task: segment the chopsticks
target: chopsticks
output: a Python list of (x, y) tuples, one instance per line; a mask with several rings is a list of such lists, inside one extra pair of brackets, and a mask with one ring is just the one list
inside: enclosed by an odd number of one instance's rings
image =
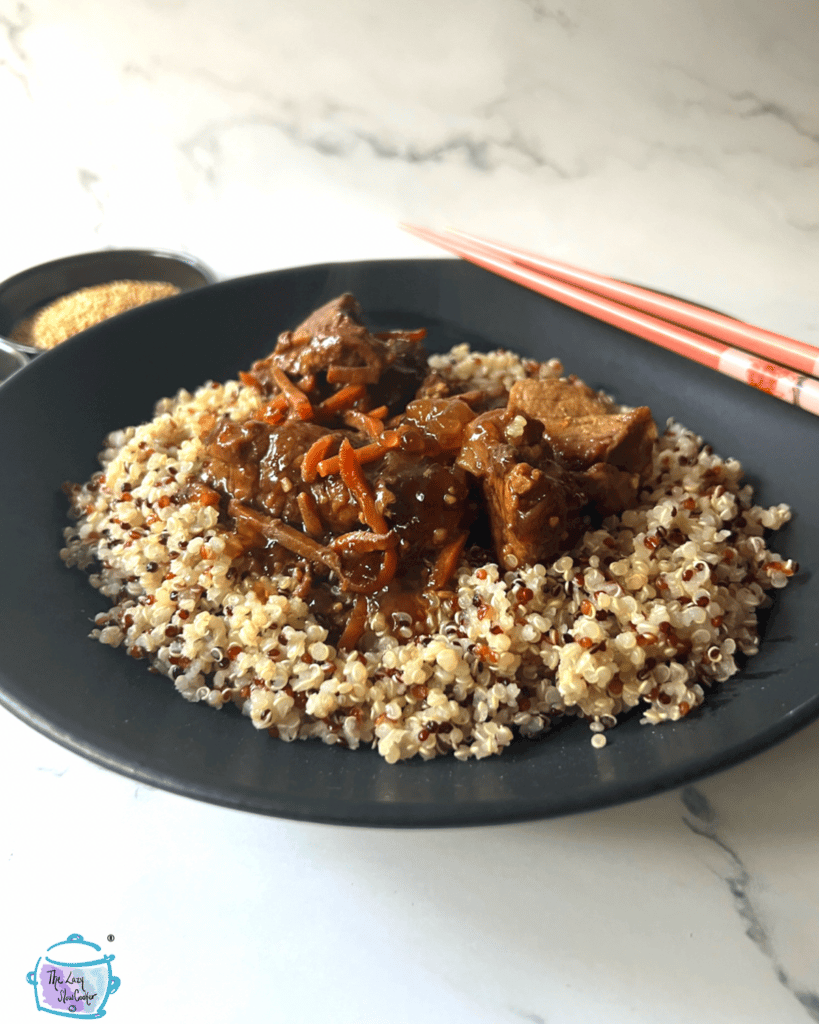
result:
[(819, 372), (819, 351), (809, 345), (741, 322), (694, 305), (535, 254), (454, 230), (441, 232), (402, 223), (403, 229), (433, 244), (530, 289), (754, 387), (819, 416), (819, 381), (808, 375)]

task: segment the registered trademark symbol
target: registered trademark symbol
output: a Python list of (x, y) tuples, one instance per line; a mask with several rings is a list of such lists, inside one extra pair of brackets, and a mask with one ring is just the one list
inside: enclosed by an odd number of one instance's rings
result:
[(108, 942), (113, 942), (115, 938), (114, 934), (110, 934), (106, 937)]

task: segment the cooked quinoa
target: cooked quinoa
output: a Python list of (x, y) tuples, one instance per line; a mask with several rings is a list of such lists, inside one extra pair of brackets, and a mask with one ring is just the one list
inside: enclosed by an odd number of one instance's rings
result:
[[(753, 655), (758, 649), (756, 610), (770, 602), (768, 591), (785, 586), (798, 567), (769, 550), (764, 536), (789, 520), (788, 506), (758, 507), (737, 460), (721, 458), (690, 431), (671, 421), (655, 444), (652, 467), (636, 506), (588, 531), (574, 549), (551, 562), (505, 571), (466, 550), (448, 596), (433, 598), (423, 628), (389, 628), (385, 614), (371, 610), (359, 650), (338, 651), (298, 590), (297, 577), (237, 573), (217, 508), (185, 500), (185, 487), (197, 478), (204, 456), (199, 424), (212, 413), (244, 422), (266, 401), (256, 388), (231, 380), (161, 400), (150, 423), (111, 433), (99, 458), (103, 469), (84, 485), (69, 486), (73, 525), (66, 529), (62, 560), (90, 572), (89, 580), (113, 605), (97, 617), (91, 637), (147, 661), (152, 670), (170, 678), (183, 697), (219, 708), (234, 703), (255, 727), (283, 740), (314, 738), (352, 748), (372, 744), (387, 761), (452, 754), (460, 759), (498, 754), (518, 736), (537, 737), (568, 715), (586, 719), (594, 747), (605, 746), (605, 732), (635, 706), (647, 725), (679, 720), (701, 704), (707, 687), (737, 672), (736, 655)], [(558, 361), (535, 365), (505, 351), (474, 353), (460, 345), (445, 355), (430, 356), (430, 366), (444, 377), (477, 387), (563, 373)]]

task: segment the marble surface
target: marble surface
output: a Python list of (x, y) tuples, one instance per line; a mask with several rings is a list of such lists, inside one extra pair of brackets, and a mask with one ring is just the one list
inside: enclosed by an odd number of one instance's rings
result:
[[(812, 0), (604, 4), (603, 0), (395, 0), (185, 2), (181, 0), (0, 0), (0, 106), (3, 134), (0, 278), (55, 256), (105, 247), (160, 247), (192, 251), (223, 277), (328, 260), (438, 255), (396, 227), (398, 220), (463, 227), (692, 298), (819, 345), (816, 286), (819, 257), (819, 18)], [(112, 1022), (159, 1021), (428, 1022), (665, 1024), (694, 1020), (751, 1024), (819, 1020), (819, 723), (741, 766), (680, 790), (619, 808), (553, 821), (484, 829), (405, 832), (344, 829), (267, 819), (188, 801), (106, 772), (38, 735), (5, 711), (0, 714), (0, 894), (0, 983), (6, 1020), (35, 1021), (38, 1013), (25, 977), (46, 947), (78, 931), (113, 953), (122, 986), (105, 1008)]]

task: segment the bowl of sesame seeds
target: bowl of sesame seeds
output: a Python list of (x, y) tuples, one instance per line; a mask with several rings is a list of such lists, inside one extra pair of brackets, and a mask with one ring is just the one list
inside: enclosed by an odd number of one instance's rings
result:
[(216, 277), (208, 267), (190, 255), (159, 250), (111, 249), (62, 257), (21, 271), (0, 284), (0, 337), (15, 350), (29, 358), (55, 347), (77, 333), (130, 309), (215, 282)]

